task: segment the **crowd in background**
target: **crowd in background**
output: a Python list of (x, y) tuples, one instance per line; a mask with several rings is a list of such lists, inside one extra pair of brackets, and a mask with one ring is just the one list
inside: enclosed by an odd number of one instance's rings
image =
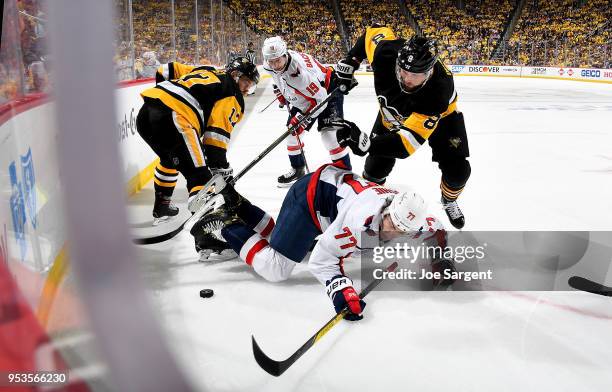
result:
[[(240, 16), (229, 8), (229, 3), (225, 0), (199, 1), (196, 27), (196, 9), (194, 0), (174, 0), (174, 42), (173, 44), (172, 3), (168, 0), (154, 2), (147, 0), (132, 0), (132, 11), (134, 46), (134, 73), (136, 78), (146, 78), (155, 75), (153, 69), (160, 63), (166, 63), (173, 60), (189, 64), (202, 64), (225, 65), (228, 59), (245, 52), (247, 42), (256, 39), (256, 35), (248, 29)], [(116, 35), (117, 39), (115, 65), (119, 80), (131, 79), (132, 67), (132, 48), (130, 44), (128, 0), (115, 0), (116, 18)]]
[(382, 0), (375, 2), (368, 0), (345, 0), (340, 2), (343, 17), (347, 26), (350, 44), (352, 46), (355, 42), (365, 31), (366, 27), (373, 25), (374, 23), (389, 26), (395, 33), (398, 37), (409, 38), (414, 34), (414, 31), (409, 25), (400, 10), (397, 0)]
[(230, 7), (243, 18), (247, 21), (247, 25), (256, 32), (266, 37), (280, 35), (288, 42), (290, 49), (306, 52), (315, 56), (322, 63), (335, 62), (343, 53), (342, 41), (330, 3), (324, 0), (289, 0), (269, 1), (247, 0), (230, 0)]
[[(508, 41), (501, 41), (506, 27), (517, 5), (517, 0), (402, 0), (403, 4), (394, 0), (200, 0), (196, 16), (195, 0), (175, 0), (173, 26), (171, 1), (132, 0), (133, 35), (129, 33), (129, 0), (113, 0), (116, 12), (115, 20), (116, 44), (115, 68), (118, 80), (152, 77), (160, 64), (174, 60), (186, 63), (223, 65), (231, 58), (244, 54), (248, 42), (253, 42), (257, 61), (261, 64), (260, 48), (264, 38), (280, 34), (288, 43), (289, 48), (310, 53), (324, 63), (335, 63), (344, 56), (348, 45), (352, 45), (367, 26), (376, 23), (390, 26), (399, 37), (408, 38), (418, 29), (438, 42), (441, 58), (449, 64), (494, 64), (610, 68), (612, 53), (612, 8), (607, 0), (563, 0), (555, 1), (527, 0)], [(6, 19), (0, 58), (0, 103), (28, 93), (50, 91), (48, 73), (52, 64), (46, 48), (46, 0), (14, 0), (16, 20)], [(342, 37), (337, 18), (343, 22), (346, 29), (346, 42)]]
[(414, 0), (405, 2), (408, 8), (425, 35), (437, 39), (440, 51), (440, 56), (446, 63), (459, 64), (472, 64), (487, 63), (494, 49), (501, 38), (507, 19), (515, 5), (515, 1), (507, 0), (483, 0), (466, 2), (462, 8), (457, 7), (455, 0)]
[[(451, 64), (526, 64), (543, 66), (610, 67), (612, 20), (612, 7), (607, 7), (608, 0), (562, 0), (558, 2), (527, 1), (509, 42), (500, 42), (506, 26), (517, 4), (517, 0), (478, 0), (474, 1), (440, 0), (402, 0), (408, 12), (425, 35), (436, 39), (442, 61)], [(230, 58), (244, 52), (246, 43), (256, 37), (256, 53), (265, 37), (281, 35), (292, 49), (308, 52), (324, 63), (335, 63), (347, 53), (334, 14), (332, 0), (214, 0), (211, 7), (203, 7), (199, 12), (200, 50), (197, 57), (199, 63), (221, 64)], [(175, 0), (176, 54), (172, 52), (171, 37), (170, 1), (133, 0), (136, 77), (148, 77), (155, 64), (168, 61), (173, 58), (186, 63), (196, 63), (196, 38), (193, 16), (195, 12), (193, 0)], [(391, 27), (399, 37), (408, 38), (415, 34), (397, 0), (338, 0), (341, 19), (345, 22), (348, 45), (352, 45), (370, 24), (377, 23)], [(116, 62), (120, 79), (128, 78), (131, 67), (128, 39), (124, 38), (118, 46)], [(242, 34), (241, 27), (248, 27), (250, 39), (235, 39)], [(126, 17), (117, 27), (124, 33)], [(128, 0), (114, 0), (124, 6)], [(499, 45), (499, 56), (492, 56)], [(226, 7), (220, 12), (221, 3)]]
[(586, 1), (566, 0), (560, 0), (553, 2), (546, 2), (534, 0), (528, 0), (509, 41), (504, 61), (519, 64), (530, 64), (540, 66), (550, 65), (565, 67), (610, 67), (612, 51), (612, 7), (609, 0), (590, 0)]
[[(17, 0), (16, 8), (17, 19), (14, 28), (3, 29), (2, 46), (0, 50), (0, 103), (13, 99), (21, 95), (32, 93), (44, 93), (50, 90), (48, 74), (50, 63), (50, 57), (47, 52), (46, 41), (45, 14), (39, 0)], [(8, 20), (7, 24), (13, 28), (12, 21)]]

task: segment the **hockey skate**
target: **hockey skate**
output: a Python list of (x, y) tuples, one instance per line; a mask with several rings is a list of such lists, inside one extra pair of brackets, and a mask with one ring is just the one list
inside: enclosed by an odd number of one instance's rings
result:
[(179, 208), (174, 205), (171, 201), (171, 197), (162, 194), (158, 192), (155, 195), (155, 201), (153, 211), (153, 226), (156, 226), (162, 223), (167, 222), (179, 214)]
[(226, 205), (223, 195), (216, 195), (210, 201), (207, 211), (191, 228), (190, 233), (194, 236), (196, 243), (196, 249), (199, 253), (200, 257), (200, 261), (225, 261), (237, 257), (237, 255), (231, 248), (227, 242), (223, 240), (221, 233), (222, 228), (229, 224), (240, 221), (236, 214)]
[(464, 227), (465, 221), (464, 215), (460, 209), (456, 200), (451, 201), (446, 199), (442, 196), (441, 201), (442, 205), (447, 215), (449, 220), (454, 227), (458, 229), (462, 229)]
[(216, 234), (210, 233), (199, 235), (196, 241), (196, 249), (199, 254), (199, 262), (222, 261), (227, 261), (238, 257), (237, 253), (232, 249), (226, 241), (217, 238)]
[(298, 180), (305, 175), (305, 167), (301, 166), (303, 167), (293, 168), (293, 166), (289, 172), (278, 177), (278, 187), (281, 188), (285, 187), (289, 187)]

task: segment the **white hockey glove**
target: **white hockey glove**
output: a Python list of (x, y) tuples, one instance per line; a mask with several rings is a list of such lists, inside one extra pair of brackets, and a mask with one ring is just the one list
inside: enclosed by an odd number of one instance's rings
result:
[(211, 173), (214, 175), (218, 174), (222, 176), (225, 181), (228, 182), (232, 180), (233, 178), (233, 170), (234, 169), (229, 166), (226, 168), (210, 168)]
[(337, 129), (336, 136), (338, 143), (343, 147), (349, 146), (353, 153), (359, 156), (365, 156), (369, 151), (371, 144), (369, 136), (364, 132), (361, 131), (356, 124), (346, 120), (336, 121), (331, 124)]

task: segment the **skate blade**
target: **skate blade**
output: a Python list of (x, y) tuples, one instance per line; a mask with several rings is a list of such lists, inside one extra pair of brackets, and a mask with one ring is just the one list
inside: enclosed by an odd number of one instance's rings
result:
[(238, 256), (235, 251), (231, 250), (232, 249), (228, 249), (221, 252), (222, 253), (211, 251), (201, 251), (199, 261), (204, 263), (209, 262), (214, 262), (227, 261), (238, 258)]
[(166, 216), (159, 218), (154, 218), (152, 225), (153, 226), (158, 226), (158, 225), (167, 223), (173, 221), (178, 215), (176, 216)]

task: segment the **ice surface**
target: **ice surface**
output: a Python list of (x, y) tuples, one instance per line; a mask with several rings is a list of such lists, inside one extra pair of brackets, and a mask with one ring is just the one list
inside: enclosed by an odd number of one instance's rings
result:
[[(263, 350), (274, 359), (285, 359), (334, 314), (323, 289), (301, 264), (287, 282), (276, 284), (265, 282), (240, 261), (211, 264), (198, 263), (190, 234), (183, 233), (167, 243), (139, 248), (142, 268), (170, 346), (185, 373), (201, 389), (216, 391), (589, 391), (609, 390), (612, 386), (612, 303), (609, 298), (570, 292), (374, 292), (369, 296), (364, 320), (358, 323), (341, 322), (279, 379), (268, 375), (253, 360), (250, 337), (254, 333)], [(459, 202), (466, 216), (466, 230), (612, 230), (612, 85), (550, 80), (474, 77), (458, 77), (459, 108), (465, 115), (471, 154), (472, 176)], [(237, 172), (285, 130), (286, 111), (274, 105), (263, 113), (257, 113), (274, 98), (269, 78), (263, 81), (255, 97), (246, 98), (247, 116), (233, 133), (229, 159)], [(283, 143), (237, 184), (237, 190), (276, 217), (286, 190), (276, 188), (276, 178), (290, 167)], [(446, 219), (439, 204), (439, 171), (432, 161), (429, 146), (424, 146), (414, 157), (398, 162), (389, 179), (389, 185), (409, 185), (422, 193), (437, 216)], [(345, 99), (345, 117), (369, 131), (376, 117), (377, 105), (371, 76), (359, 76), (360, 85)], [(152, 189), (146, 189), (130, 200), (130, 214), (134, 227), (145, 227), (151, 219)], [(307, 158), (311, 169), (329, 160), (316, 131), (305, 136)], [(197, 295), (202, 288), (213, 288), (216, 296), (204, 300)], [(186, 191), (177, 188), (175, 200), (185, 209)], [(362, 172), (364, 158), (351, 156), (356, 173)], [(357, 266), (347, 263), (347, 273), (358, 279)]]

